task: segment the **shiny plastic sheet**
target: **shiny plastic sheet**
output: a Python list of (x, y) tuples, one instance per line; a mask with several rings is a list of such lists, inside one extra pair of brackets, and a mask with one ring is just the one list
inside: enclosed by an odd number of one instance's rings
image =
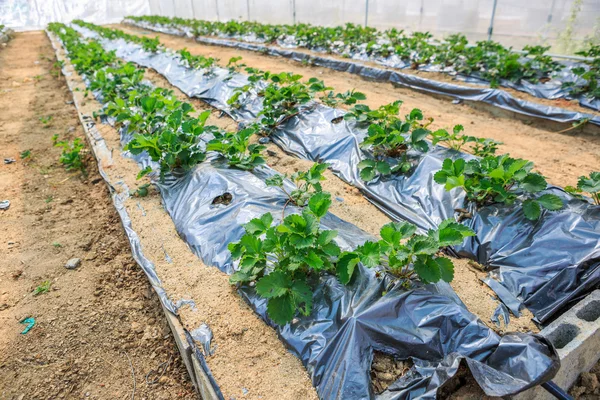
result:
[[(300, 358), (309, 372), (320, 397), (324, 399), (380, 399), (435, 398), (438, 388), (457, 372), (459, 360), (464, 359), (479, 384), (490, 395), (510, 395), (551, 379), (559, 367), (559, 359), (551, 344), (537, 335), (517, 334), (500, 337), (467, 310), (448, 284), (418, 285), (410, 291), (393, 282), (388, 276), (378, 277), (375, 270), (358, 265), (360, 272), (349, 285), (341, 285), (334, 276), (325, 275), (315, 279), (313, 312), (282, 327), (273, 325), (292, 352)], [(277, 222), (288, 198), (280, 189), (265, 185), (265, 179), (277, 172), (265, 166), (250, 172), (230, 168), (218, 158), (211, 156), (187, 175), (168, 174), (164, 182), (157, 184), (167, 211), (171, 216), (180, 235), (207, 265), (213, 265), (230, 274), (236, 269), (226, 245), (239, 239), (244, 232), (243, 225), (266, 212), (271, 212)], [(402, 359), (413, 359), (414, 367), (381, 396), (375, 396), (370, 385), (370, 368), (375, 350)], [(337, 229), (340, 235), (335, 239), (342, 249), (351, 249), (371, 238), (364, 231), (328, 213), (321, 221), (323, 229)], [(249, 285), (240, 287), (240, 292), (262, 318), (269, 322), (266, 312), (266, 301), (256, 295), (254, 288)], [(202, 327), (195, 333), (209, 355), (211, 335), (208, 327)], [(232, 199), (229, 204), (216, 204), (214, 199), (230, 192)], [(136, 157), (142, 168), (150, 163), (142, 154)], [(131, 136), (122, 131), (122, 141), (126, 142)], [(290, 206), (285, 209), (288, 214), (299, 211)], [(203, 361), (202, 354), (196, 349), (197, 356)]]
[[(512, 207), (493, 205), (476, 210), (465, 202), (464, 192), (457, 190), (446, 192), (442, 186), (434, 182), (433, 174), (440, 169), (444, 158), (468, 158), (473, 156), (438, 146), (421, 156), (414, 155), (416, 167), (411, 173), (366, 183), (359, 178), (357, 164), (365, 157), (359, 145), (366, 132), (345, 121), (335, 124), (330, 121), (342, 115), (342, 111), (316, 104), (312, 104), (296, 118), (292, 118), (272, 134), (272, 139), (286, 151), (301, 158), (328, 163), (333, 172), (345, 181), (357, 187), (378, 207), (393, 219), (410, 221), (423, 230), (433, 229), (444, 220), (455, 215), (454, 209), (468, 207), (474, 216), (464, 223), (477, 232), (477, 236), (468, 239), (465, 244), (454, 248), (457, 254), (474, 259), (492, 269), (491, 277), (485, 281), (516, 316), (524, 305), (531, 310), (539, 322), (545, 322), (563, 307), (588, 292), (600, 283), (600, 208), (573, 197), (556, 186), (546, 190), (559, 196), (566, 202), (565, 208), (557, 212), (544, 212), (540, 220), (533, 222), (526, 219), (518, 204)], [(212, 76), (206, 76), (202, 71), (189, 69), (179, 63), (175, 55), (167, 52), (155, 54), (146, 53), (140, 46), (122, 40), (110, 41), (102, 39), (107, 49), (116, 50), (119, 57), (154, 69), (189, 96), (202, 99), (242, 121), (251, 121), (261, 109), (260, 99), (255, 96), (242, 110), (233, 110), (225, 103), (235, 88), (247, 84), (247, 78), (242, 74), (235, 74), (232, 79), (225, 80), (228, 70), (218, 68)], [(75, 26), (84, 35), (96, 37), (95, 33), (87, 29)]]
[[(453, 84), (420, 77), (415, 75), (372, 67), (352, 60), (373, 61), (390, 68), (403, 69), (410, 66), (394, 56), (387, 59), (372, 59), (365, 55), (355, 54), (351, 60), (339, 60), (292, 50), (295, 46), (285, 43), (278, 43), (284, 48), (279, 48), (225, 38), (212, 38), (199, 36), (194, 39), (201, 43), (244, 49), (292, 59), (296, 61), (306, 61), (312, 64), (358, 75), (364, 78), (390, 82), (400, 86), (422, 91), (454, 97), (463, 100), (478, 101), (521, 114), (563, 123), (572, 123), (588, 117), (592, 123), (600, 126), (600, 117), (598, 116), (540, 104), (516, 98), (504, 90), (490, 88), (488, 82), (475, 76), (456, 75), (457, 80), (488, 86), (480, 88)], [(569, 68), (560, 72), (549, 82), (535, 84), (523, 81), (519, 84), (503, 79), (500, 85), (531, 94), (536, 97), (550, 99), (569, 98), (567, 91), (561, 88), (563, 81), (575, 81), (579, 79), (569, 71), (575, 63), (565, 63)], [(125, 20), (129, 24), (147, 29), (169, 34), (193, 37), (189, 29)], [(600, 110), (600, 99), (590, 99), (581, 95), (578, 99), (580, 105), (597, 111)], [(453, 71), (441, 71), (439, 66), (431, 65), (423, 65), (419, 69), (425, 71), (448, 73)]]
[[(557, 356), (545, 340), (536, 336), (518, 334), (500, 338), (467, 310), (447, 284), (428, 285), (406, 290), (385, 278), (377, 278), (375, 271), (360, 266), (360, 272), (350, 285), (344, 286), (331, 276), (323, 276), (315, 283), (313, 313), (307, 317), (301, 317), (283, 327), (272, 324), (291, 351), (301, 359), (309, 372), (320, 397), (326, 399), (349, 399), (378, 398), (372, 392), (369, 373), (374, 350), (403, 359), (412, 359), (415, 364), (410, 373), (410, 385), (404, 386), (406, 377), (380, 396), (385, 399), (397, 399), (411, 397), (434, 398), (438, 388), (457, 372), (456, 360), (465, 359), (476, 380), (489, 395), (500, 396), (518, 392), (549, 378), (557, 371)], [(215, 158), (199, 165), (192, 173), (180, 177), (169, 176), (163, 184), (158, 184), (167, 210), (173, 219), (180, 235), (203, 261), (228, 273), (236, 270), (226, 245), (242, 236), (244, 223), (267, 212), (273, 213), (276, 224), (288, 197), (277, 188), (265, 186), (264, 180), (276, 172), (267, 167), (261, 167), (252, 172), (231, 169)], [(339, 233), (337, 243), (344, 249), (351, 249), (371, 238), (368, 234), (328, 213), (322, 220), (322, 229), (336, 229)], [(240, 292), (263, 319), (269, 321), (266, 312), (266, 301), (256, 295), (253, 286), (242, 286)], [(214, 199), (226, 193), (232, 194), (232, 203), (214, 205)], [(286, 213), (298, 212), (296, 208), (287, 206)], [(496, 359), (494, 366), (488, 365), (487, 358)]]

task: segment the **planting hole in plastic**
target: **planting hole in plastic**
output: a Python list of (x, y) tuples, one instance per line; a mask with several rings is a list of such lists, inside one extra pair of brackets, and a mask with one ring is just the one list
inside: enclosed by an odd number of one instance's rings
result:
[(600, 300), (594, 300), (589, 303), (576, 313), (576, 316), (581, 319), (590, 322), (596, 321), (600, 316)]
[(558, 349), (562, 349), (574, 339), (579, 333), (579, 329), (577, 326), (570, 324), (565, 324), (560, 326), (547, 337), (554, 345)]
[(227, 192), (224, 193), (214, 198), (212, 202), (212, 205), (225, 205), (225, 206), (230, 204), (233, 198), (231, 193)]

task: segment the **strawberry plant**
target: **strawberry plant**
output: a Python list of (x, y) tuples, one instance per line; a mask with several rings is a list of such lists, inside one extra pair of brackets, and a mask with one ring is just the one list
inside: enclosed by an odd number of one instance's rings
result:
[(368, 135), (360, 144), (361, 148), (368, 149), (373, 157), (362, 161), (358, 164), (361, 180), (370, 181), (379, 176), (384, 176), (400, 172), (407, 173), (413, 165), (408, 158), (408, 151), (413, 150), (420, 152), (426, 152), (430, 149), (425, 139), (431, 132), (426, 128), (430, 122), (422, 125), (423, 116), (421, 110), (413, 109), (404, 122), (397, 118), (389, 119), (380, 124), (371, 124), (368, 129)]
[[(267, 186), (279, 187), (288, 197), (288, 201), (299, 207), (303, 207), (307, 205), (308, 201), (317, 193), (322, 192), (321, 182), (326, 179), (323, 174), (327, 168), (327, 164), (316, 163), (307, 171), (300, 171), (296, 172), (290, 176), (278, 174), (266, 179)], [(289, 192), (284, 187), (284, 178), (289, 178), (297, 188)]]
[(575, 196), (583, 199), (582, 193), (588, 193), (592, 199), (593, 203), (596, 205), (600, 205), (600, 172), (591, 172), (589, 176), (580, 176), (576, 187), (569, 186), (565, 187), (566, 191)]
[(344, 115), (344, 119), (348, 121), (354, 120), (358, 124), (364, 126), (368, 126), (371, 124), (376, 123), (387, 126), (398, 119), (399, 110), (402, 103), (401, 99), (381, 106), (376, 110), (372, 110), (368, 105), (358, 104), (353, 107)]
[(214, 68), (218, 60), (212, 57), (207, 57), (200, 55), (192, 55), (185, 47), (184, 49), (178, 50), (177, 53), (180, 57), (184, 65), (190, 68), (197, 69), (204, 69), (209, 76), (214, 74)]
[(562, 86), (570, 91), (570, 95), (574, 96), (583, 95), (592, 99), (600, 99), (600, 45), (596, 44), (592, 44), (588, 50), (581, 51), (575, 53), (578, 55), (592, 58), (592, 61), (586, 66), (579, 66), (572, 69), (572, 72), (577, 76), (583, 80), (583, 84), (576, 82), (565, 82)]
[(284, 325), (293, 319), (296, 314), (309, 315), (312, 310), (312, 286), (321, 273), (335, 273), (335, 263), (341, 252), (339, 246), (332, 240), (338, 235), (336, 230), (321, 230), (319, 226), (320, 219), (326, 214), (331, 203), (329, 194), (321, 192), (313, 195), (308, 202), (308, 207), (303, 210), (301, 214), (290, 214), (278, 225), (272, 227), (273, 217), (270, 212), (245, 224), (245, 233), (239, 241), (228, 246), (234, 260), (239, 260), (239, 270), (231, 276), (230, 280), (232, 284), (256, 281), (256, 293), (267, 300), (267, 312), (272, 321), (280, 325)]
[(274, 74), (269, 77), (271, 82), (262, 92), (263, 102), (263, 108), (259, 115), (261, 118), (260, 123), (268, 130), (274, 129), (278, 126), (286, 121), (290, 118), (299, 114), (301, 105), (305, 104), (313, 98), (313, 89), (300, 81), (301, 75), (286, 72), (278, 74)]
[(454, 266), (452, 260), (439, 254), (444, 247), (462, 244), (466, 237), (475, 236), (475, 232), (451, 219), (442, 222), (436, 230), (429, 230), (426, 235), (416, 234), (416, 226), (407, 222), (394, 222), (384, 225), (380, 231), (381, 240), (377, 242), (367, 242), (352, 252), (347, 252), (341, 255), (337, 265), (339, 269), (347, 270), (351, 274), (355, 266), (360, 262), (369, 267), (384, 266), (384, 270), (401, 279), (405, 279), (404, 286), (409, 287), (411, 278), (415, 276), (424, 283), (434, 283), (439, 281), (452, 282), (454, 275)]
[(246, 66), (246, 64), (240, 62), (242, 59), (241, 55), (236, 57), (231, 57), (228, 61), (226, 68), (228, 69), (229, 73), (228, 79), (231, 79), (235, 73), (239, 72), (242, 68)]
[(226, 158), (229, 165), (244, 170), (252, 170), (258, 166), (266, 163), (265, 159), (262, 157), (261, 153), (266, 147), (259, 144), (249, 144), (251, 136), (257, 132), (252, 128), (247, 128), (237, 132), (228, 132), (216, 131), (213, 133), (214, 139), (210, 140), (206, 147), (206, 151), (214, 151)]
[(451, 133), (444, 129), (437, 130), (431, 133), (433, 146), (439, 143), (444, 143), (450, 148), (457, 151), (461, 151), (468, 142), (474, 144), (470, 150), (475, 155), (482, 157), (495, 154), (498, 146), (503, 143), (491, 139), (479, 138), (462, 134), (461, 133), (465, 128), (461, 125), (455, 125)]
[(350, 90), (343, 93), (335, 93), (331, 91), (324, 95), (319, 98), (321, 102), (330, 107), (334, 107), (341, 103), (345, 105), (353, 105), (360, 101), (365, 100), (366, 96), (362, 93), (354, 90)]
[(495, 155), (499, 145), (503, 144), (502, 142), (491, 139), (485, 138), (476, 138), (473, 146), (471, 150), (473, 155), (484, 158), (490, 156)]
[(86, 170), (84, 161), (82, 157), (84, 146), (83, 141), (77, 137), (71, 142), (58, 140), (58, 134), (56, 134), (52, 137), (53, 145), (62, 149), (62, 152), (59, 160), (65, 167), (66, 171), (71, 171), (78, 170), (85, 174)]
[(533, 221), (540, 218), (543, 209), (554, 211), (563, 208), (563, 203), (559, 196), (551, 194), (544, 194), (536, 198), (535, 195), (547, 188), (547, 182), (541, 174), (531, 172), (534, 164), (526, 160), (510, 158), (508, 155), (488, 156), (482, 159), (476, 159), (468, 161), (461, 159), (454, 161), (450, 159), (444, 160), (442, 169), (434, 174), (434, 180), (438, 183), (444, 185), (447, 191), (459, 187), (465, 191), (467, 199), (481, 206), (497, 203), (509, 205), (513, 204), (519, 196), (523, 196), (522, 208), (526, 218)]
[(190, 118), (183, 121), (183, 110), (176, 110), (165, 118), (165, 125), (159, 128), (155, 132), (148, 134), (135, 134), (132, 140), (124, 148), (135, 155), (146, 151), (152, 161), (158, 162), (160, 167), (160, 178), (164, 181), (165, 174), (179, 168), (187, 171), (205, 159), (206, 155), (204, 150), (198, 142), (199, 136), (208, 131), (215, 130), (215, 127), (204, 127), (211, 111), (205, 111), (196, 118)]

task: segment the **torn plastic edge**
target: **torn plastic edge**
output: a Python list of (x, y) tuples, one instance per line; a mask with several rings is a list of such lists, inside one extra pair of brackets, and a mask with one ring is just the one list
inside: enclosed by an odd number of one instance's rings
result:
[[(119, 195), (102, 166), (101, 160), (108, 160), (108, 165), (112, 165), (112, 155), (92, 118), (82, 114), (79, 110), (79, 105), (73, 91), (70, 80), (66, 79), (68, 88), (71, 93), (80, 122), (84, 128), (86, 139), (94, 141), (89, 143), (97, 165), (98, 171), (108, 188), (115, 208), (120, 218), (131, 248), (132, 255), (137, 263), (143, 270), (153, 288), (157, 294), (164, 309), (176, 317), (178, 308), (185, 304), (190, 304), (188, 300), (180, 300), (177, 305), (173, 303), (162, 286), (161, 282), (155, 272), (154, 265), (144, 256), (139, 237), (133, 228), (124, 203), (129, 191), (124, 191), (124, 196)], [(191, 364), (195, 361), (201, 368), (216, 395), (218, 400), (225, 400), (223, 395), (210, 370), (202, 353), (198, 349), (195, 341), (186, 329), (179, 323), (186, 337), (186, 341), (193, 351), (189, 354), (180, 351), (181, 356), (188, 357)], [(61, 59), (56, 43), (59, 39), (54, 37), (50, 32), (45, 31), (53, 48), (57, 59)], [(201, 390), (198, 377), (194, 376), (197, 390)], [(72, 75), (62, 67), (61, 72), (66, 77)], [(188, 368), (188, 373), (193, 374)]]
[[(343, 61), (326, 57), (308, 54), (292, 50), (286, 50), (258, 44), (242, 42), (234, 40), (210, 38), (200, 36), (193, 38), (198, 42), (204, 44), (248, 50), (291, 59), (298, 62), (307, 61), (313, 65), (358, 75), (365, 79), (388, 82), (398, 86), (433, 94), (438, 94), (468, 101), (480, 102), (523, 115), (544, 119), (560, 123), (575, 123), (587, 118), (595, 126), (600, 126), (600, 116), (567, 110), (557, 107), (548, 106), (516, 98), (504, 90), (489, 88), (478, 88), (441, 82), (396, 71), (367, 66), (359, 62)], [(184, 32), (178, 32), (154, 26), (150, 27), (126, 20), (124, 23), (144, 29), (151, 29), (158, 32), (183, 36)]]

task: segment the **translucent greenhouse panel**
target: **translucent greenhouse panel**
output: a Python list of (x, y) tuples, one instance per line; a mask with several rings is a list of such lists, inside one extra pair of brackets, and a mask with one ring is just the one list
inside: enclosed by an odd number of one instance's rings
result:
[(239, 20), (247, 20), (247, 4), (246, 0), (217, 0), (217, 16), (220, 21)]
[(19, 30), (43, 29), (50, 22), (69, 22), (75, 19), (84, 19), (89, 22), (102, 24), (118, 22), (128, 15), (144, 15), (150, 13), (151, 9), (148, 0), (106, 0), (102, 1), (92, 0), (83, 1), (79, 0), (0, 0), (0, 23), (12, 28)]
[(247, 0), (249, 3), (249, 19), (253, 21), (275, 24), (293, 24), (293, 13), (292, 0), (283, 0), (275, 2), (267, 0)]
[[(584, 38), (592, 36), (600, 21), (600, 0), (529, 0), (526, 4), (520, 0), (498, 0), (492, 39), (519, 49), (528, 44), (535, 44), (552, 45), (555, 52), (571, 52), (580, 47)], [(573, 14), (574, 20), (569, 22)]]
[(191, 9), (188, 16), (178, 15), (183, 18), (192, 18), (204, 20), (215, 21), (217, 20), (217, 7), (216, 9), (217, 2), (214, 0), (188, 0)]
[(340, 25), (349, 22), (363, 24), (365, 15), (365, 1), (339, 0), (332, 0), (328, 1), (316, 0), (296, 0), (296, 22), (303, 22), (317, 25), (332, 26)]
[[(418, 30), (419, 28), (420, 1), (416, 1), (402, 0), (398, 1), (380, 0), (370, 0), (368, 8), (368, 25), (384, 29), (395, 27), (399, 27), (403, 29)], [(363, 4), (363, 8), (366, 12), (366, 8)]]

